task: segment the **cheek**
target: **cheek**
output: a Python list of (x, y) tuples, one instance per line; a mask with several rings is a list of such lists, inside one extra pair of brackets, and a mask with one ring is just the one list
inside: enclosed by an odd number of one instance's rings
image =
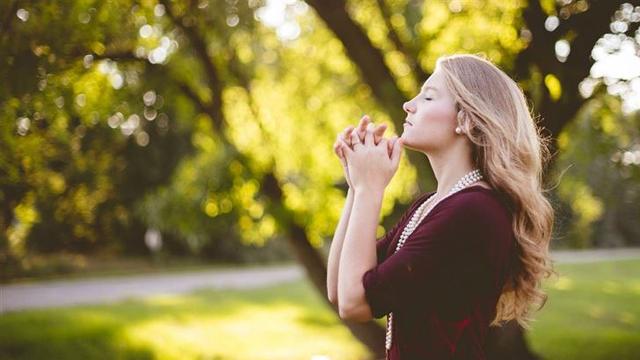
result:
[(434, 126), (440, 129), (447, 129), (455, 127), (455, 118), (454, 109), (448, 104), (443, 101), (433, 101), (429, 102), (425, 102), (421, 108), (419, 109), (418, 116), (421, 126), (429, 127), (433, 128)]

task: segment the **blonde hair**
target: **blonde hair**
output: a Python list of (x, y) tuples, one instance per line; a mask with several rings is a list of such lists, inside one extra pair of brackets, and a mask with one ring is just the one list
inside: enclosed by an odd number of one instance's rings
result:
[(502, 326), (501, 322), (514, 319), (525, 329), (529, 329), (531, 304), (540, 304), (538, 311), (546, 304), (547, 296), (541, 287), (542, 280), (555, 273), (548, 251), (554, 222), (554, 210), (550, 202), (545, 196), (541, 185), (544, 166), (549, 159), (548, 138), (543, 137), (531, 114), (522, 90), (511, 78), (489, 61), (479, 56), (467, 54), (457, 54), (438, 58), (436, 68), (442, 70), (448, 88), (455, 98), (457, 108), (462, 114), (458, 121), (473, 145), (473, 164), (481, 171), (484, 179), (501, 195), (513, 216), (512, 226), (516, 239), (515, 250), (512, 255), (510, 271), (497, 304), (495, 317), (490, 326)]

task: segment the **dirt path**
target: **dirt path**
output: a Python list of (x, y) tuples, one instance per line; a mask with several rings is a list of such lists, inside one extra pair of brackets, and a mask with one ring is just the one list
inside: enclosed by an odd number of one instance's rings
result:
[(242, 269), (194, 271), (176, 274), (156, 274), (104, 277), (91, 279), (46, 281), (24, 284), (13, 284), (0, 286), (0, 313), (25, 309), (65, 306), (81, 304), (106, 303), (113, 302), (129, 298), (137, 298), (163, 294), (175, 294), (186, 293), (200, 288), (219, 289), (250, 289), (300, 279), (303, 274), (303, 269), (297, 265), (288, 265), (284, 266), (271, 266)]
[[(14, 284), (0, 286), (0, 313), (25, 309), (65, 306), (80, 304), (107, 303), (130, 298), (137, 298), (162, 294), (175, 294), (186, 293), (200, 288), (223, 289), (248, 289), (296, 280), (304, 277), (304, 270), (300, 265), (293, 265), (260, 267), (244, 269), (211, 270), (169, 274), (134, 275), (75, 280), (44, 281), (26, 284)], [(552, 251), (552, 259), (558, 263), (577, 263), (640, 258), (640, 248), (623, 248), (617, 249)]]
[(598, 249), (576, 250), (557, 250), (552, 252), (551, 256), (557, 263), (580, 263), (600, 261), (629, 259), (640, 258), (640, 248), (616, 248), (612, 249)]

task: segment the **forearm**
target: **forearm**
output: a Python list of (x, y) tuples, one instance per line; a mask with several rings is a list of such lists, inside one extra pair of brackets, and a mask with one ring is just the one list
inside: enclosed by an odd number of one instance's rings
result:
[(340, 256), (354, 200), (354, 193), (353, 189), (349, 188), (344, 207), (333, 237), (328, 258), (327, 273), (327, 292), (329, 300), (336, 305), (338, 301), (338, 291), (337, 287)]
[(354, 193), (354, 202), (340, 256), (340, 263), (338, 279), (338, 296), (341, 308), (348, 310), (361, 304), (364, 298), (364, 288), (361, 280), (365, 272), (377, 265), (376, 248), (376, 234), (383, 196), (383, 191), (366, 193), (360, 192)]

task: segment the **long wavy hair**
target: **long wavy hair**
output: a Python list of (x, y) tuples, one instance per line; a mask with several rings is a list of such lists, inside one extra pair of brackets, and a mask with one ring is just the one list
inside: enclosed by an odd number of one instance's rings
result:
[(457, 54), (440, 57), (435, 66), (442, 70), (448, 88), (455, 98), (457, 111), (462, 110), (462, 116), (458, 118), (458, 123), (473, 144), (473, 164), (481, 171), (484, 179), (498, 192), (513, 215), (512, 227), (517, 241), (511, 260), (510, 271), (497, 304), (495, 317), (489, 326), (501, 326), (503, 321), (516, 320), (524, 329), (529, 329), (532, 305), (539, 305), (538, 311), (546, 304), (547, 296), (542, 289), (542, 280), (553, 274), (557, 275), (549, 255), (549, 248), (554, 222), (554, 210), (542, 187), (544, 166), (550, 158), (549, 144), (550, 138), (544, 137), (535, 122), (521, 88), (505, 73), (485, 58), (469, 54)]

